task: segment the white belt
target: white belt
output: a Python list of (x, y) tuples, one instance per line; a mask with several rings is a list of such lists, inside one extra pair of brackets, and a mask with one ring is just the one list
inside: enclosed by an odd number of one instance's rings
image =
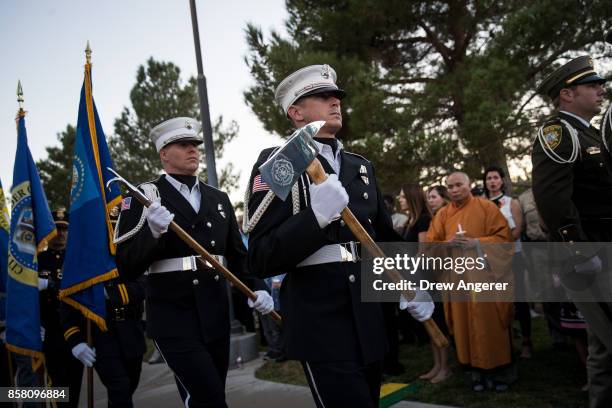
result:
[(361, 260), (360, 251), (360, 243), (351, 241), (346, 243), (338, 244), (325, 245), (298, 264), (297, 267), (301, 267), (327, 263), (344, 262), (357, 262)]
[[(173, 258), (156, 261), (149, 266), (148, 274), (164, 273), (168, 272), (185, 271), (189, 270), (194, 271), (198, 269), (198, 264), (196, 259), (202, 257), (198, 256), (193, 256)], [(218, 260), (221, 264), (225, 265), (225, 257), (218, 255), (213, 255), (214, 258)], [(204, 260), (206, 267), (213, 268), (213, 265), (206, 260)]]

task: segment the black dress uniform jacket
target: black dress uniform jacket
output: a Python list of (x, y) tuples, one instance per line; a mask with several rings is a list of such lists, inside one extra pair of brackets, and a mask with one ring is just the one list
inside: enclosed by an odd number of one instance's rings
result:
[(43, 349), (45, 356), (45, 363), (52, 386), (61, 387), (69, 387), (71, 395), (70, 401), (66, 406), (77, 407), (82, 380), (83, 364), (72, 355), (71, 348), (64, 338), (64, 332), (62, 328), (60, 315), (61, 303), (58, 296), (61, 283), (65, 250), (57, 250), (49, 249), (38, 254), (39, 277), (49, 280), (47, 289), (40, 292), (40, 312), (41, 324), (45, 330)]
[[(366, 364), (382, 360), (387, 348), (384, 323), (380, 304), (361, 302), (361, 267), (359, 262), (330, 263), (300, 267), (295, 266), (324, 245), (357, 241), (344, 222), (337, 220), (321, 230), (312, 209), (309, 207), (308, 180), (304, 174), (299, 180), (300, 211), (294, 216), (291, 195), (283, 202), (276, 196), (249, 236), (249, 269), (259, 277), (266, 277), (287, 273), (281, 288), (281, 309), (287, 357), (296, 360), (316, 362), (345, 361), (359, 361)], [(349, 195), (349, 207), (369, 234), (377, 241), (401, 241), (394, 230), (377, 185), (372, 164), (363, 157), (340, 150), (341, 162), (339, 179)], [(248, 209), (250, 216), (255, 212), (268, 191), (256, 191), (250, 199)], [(267, 160), (274, 149), (265, 149), (260, 155), (251, 174), (251, 182), (259, 174), (258, 167)], [(334, 172), (323, 157), (318, 156), (329, 175)]]
[[(226, 282), (223, 276), (211, 268), (201, 268), (195, 270), (149, 274), (146, 280), (147, 303), (146, 307), (148, 336), (154, 339), (165, 338), (203, 338), (206, 342), (229, 338), (229, 309)], [(175, 215), (174, 221), (186, 231), (211, 254), (222, 255), (227, 259), (228, 269), (241, 278), (245, 278), (246, 250), (241, 239), (232, 205), (227, 194), (200, 181), (201, 205), (197, 214), (190, 203), (162, 176), (152, 182), (158, 189), (162, 205)], [(195, 255), (197, 254), (172, 231), (162, 234), (159, 239), (154, 238), (146, 221), (134, 236), (117, 245), (117, 264), (120, 275), (134, 277), (143, 275), (152, 263), (159, 260)], [(141, 217), (143, 206), (133, 197), (128, 209), (123, 208), (118, 223), (119, 237), (135, 228)]]
[(60, 307), (60, 302), (58, 297), (62, 274), (65, 250), (55, 250), (49, 249), (38, 254), (38, 269), (40, 278), (48, 279), (48, 285), (47, 289), (40, 292), (40, 312), (41, 324), (45, 329), (45, 344), (56, 346), (63, 343), (63, 332), (61, 327), (59, 311)]
[(570, 157), (572, 150), (572, 141), (567, 127), (561, 123), (561, 118), (577, 130), (580, 144), (580, 154), (574, 163), (559, 164), (548, 158), (537, 138), (534, 144), (532, 156), (533, 170), (533, 193), (540, 214), (551, 236), (554, 241), (575, 242), (591, 241), (595, 242), (612, 241), (612, 156), (603, 144), (599, 130), (592, 126), (586, 127), (580, 120), (561, 112), (557, 116), (548, 121), (544, 127), (553, 126), (560, 126), (562, 130), (561, 140), (553, 152), (566, 159)]

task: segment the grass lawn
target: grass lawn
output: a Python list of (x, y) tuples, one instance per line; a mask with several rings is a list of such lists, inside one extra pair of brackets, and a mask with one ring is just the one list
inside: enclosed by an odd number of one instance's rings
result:
[[(480, 408), (491, 407), (502, 408), (511, 407), (521, 408), (530, 407), (586, 407), (588, 400), (587, 393), (579, 391), (586, 382), (586, 374), (572, 345), (565, 351), (553, 351), (546, 326), (545, 318), (532, 319), (533, 329), (534, 354), (532, 360), (518, 360), (519, 380), (511, 386), (510, 390), (504, 393), (496, 393), (490, 390), (479, 393), (472, 392), (468, 381), (456, 364), (451, 352), (451, 365), (455, 374), (444, 383), (435, 385), (418, 379), (419, 375), (429, 370), (433, 362), (429, 346), (401, 345), (400, 358), (406, 369), (406, 373), (400, 376), (385, 378), (385, 382), (397, 382), (406, 383), (415, 382), (420, 385), (418, 391), (406, 399), (429, 403), (445, 404), (456, 406)], [(300, 363), (293, 361), (283, 363), (266, 362), (256, 373), (256, 377), (261, 379), (299, 385), (307, 385)], [(520, 353), (520, 339), (515, 339), (515, 352)]]

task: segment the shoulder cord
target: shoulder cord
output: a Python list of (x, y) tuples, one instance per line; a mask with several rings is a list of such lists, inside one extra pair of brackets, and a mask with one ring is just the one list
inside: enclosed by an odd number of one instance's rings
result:
[(565, 120), (561, 119), (561, 123), (566, 126), (569, 132), (572, 143), (572, 152), (569, 158), (565, 159), (558, 155), (550, 146), (543, 133), (544, 126), (538, 130), (538, 138), (543, 150), (548, 157), (555, 162), (561, 164), (566, 164), (575, 162), (578, 157), (580, 153), (580, 144), (577, 130), (573, 127)]
[(612, 129), (612, 104), (605, 113), (601, 126), (601, 133), (603, 145), (605, 146), (606, 150), (610, 151), (609, 150), (606, 137), (606, 129), (607, 129), (606, 125), (609, 125), (610, 129)]
[[(118, 244), (125, 241), (133, 236), (140, 231), (146, 221), (146, 208), (143, 207), (143, 210), (140, 217), (139, 221), (136, 226), (121, 237), (118, 236), (119, 232), (119, 228), (115, 228), (113, 239), (113, 244)], [(154, 201), (160, 198), (158, 189), (155, 184), (151, 183), (145, 183), (139, 186), (139, 187), (143, 189), (144, 193), (150, 200)], [(120, 226), (121, 212), (120, 213), (117, 222), (117, 226)]]
[[(271, 203), (275, 196), (272, 190), (268, 191), (254, 213), (252, 217), (249, 218), (248, 205), (250, 198), (250, 186), (248, 186), (245, 192), (244, 205), (245, 209), (243, 219), (243, 232), (246, 234), (250, 233), (255, 227)], [(293, 215), (297, 214), (300, 210), (300, 202), (299, 181), (296, 181), (292, 187), (291, 193), (292, 201), (292, 211)], [(303, 182), (304, 194), (304, 200), (307, 200), (305, 184)]]

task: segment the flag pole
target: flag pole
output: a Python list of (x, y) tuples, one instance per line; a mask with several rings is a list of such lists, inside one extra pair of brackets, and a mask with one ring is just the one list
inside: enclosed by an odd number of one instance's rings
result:
[[(15, 386), (15, 380), (13, 368), (13, 363), (12, 352), (5, 346), (7, 354), (8, 368), (9, 373), (10, 385), (13, 389)], [(20, 80), (18, 80), (17, 91), (17, 100), (19, 105), (18, 118), (22, 114), (23, 110), (23, 102), (24, 102), (22, 86)], [(16, 401), (13, 401), (12, 406), (17, 407)]]
[[(87, 367), (87, 400), (88, 408), (94, 408), (93, 394), (94, 390), (93, 377), (93, 367)], [(91, 321), (89, 318), (86, 318), (87, 332), (87, 343), (90, 348), (93, 348)], [(87, 41), (85, 52), (86, 58), (86, 66), (91, 66), (91, 56), (92, 52), (89, 41)]]
[[(94, 386), (93, 381), (93, 367), (87, 367), (87, 396), (88, 408), (94, 408), (93, 394), (93, 390)], [(90, 348), (92, 348), (92, 344), (91, 321), (89, 318), (86, 318), (87, 330), (87, 343)]]

